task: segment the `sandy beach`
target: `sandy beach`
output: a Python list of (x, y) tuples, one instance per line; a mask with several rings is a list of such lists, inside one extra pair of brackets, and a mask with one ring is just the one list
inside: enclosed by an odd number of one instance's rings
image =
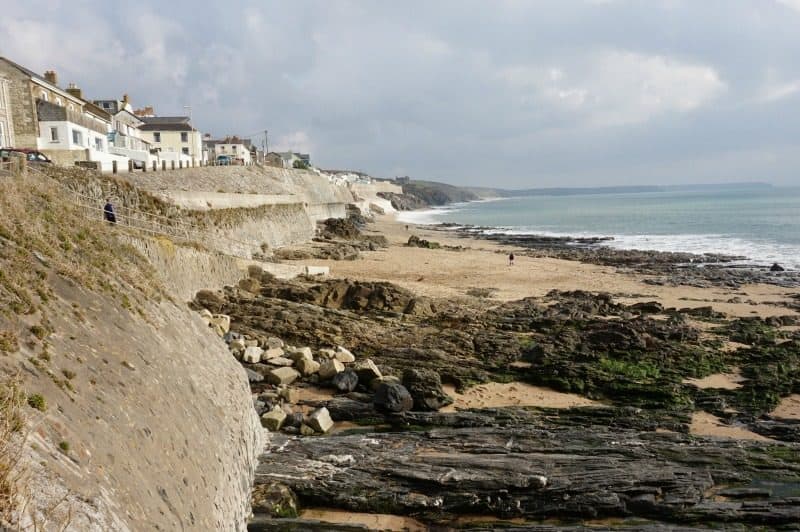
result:
[[(520, 250), (493, 242), (463, 237), (451, 232), (401, 223), (391, 215), (380, 215), (364, 229), (365, 234), (385, 235), (390, 246), (376, 251), (365, 252), (355, 261), (320, 261), (313, 264), (328, 266), (332, 277), (366, 281), (389, 281), (424, 296), (456, 300), (470, 297), (468, 291), (475, 288), (490, 289), (492, 294), (484, 300), (489, 306), (528, 297), (541, 297), (552, 290), (571, 291), (609, 292), (619, 302), (627, 304), (656, 300), (667, 308), (711, 307), (731, 318), (754, 316), (765, 317), (797, 314), (783, 305), (792, 291), (777, 286), (765, 285), (747, 285), (740, 288), (700, 288), (685, 286), (656, 286), (644, 283), (645, 275), (617, 271), (617, 268), (551, 258), (534, 258), (517, 255), (513, 266), (508, 263), (508, 253)], [(447, 409), (517, 406), (535, 406), (555, 408), (603, 405), (579, 395), (562, 393), (543, 387), (514, 382), (505, 384), (493, 383), (476, 386), (459, 395), (452, 386), (446, 389), (456, 400)], [(691, 432), (697, 435), (739, 439), (766, 439), (745, 429), (729, 426), (707, 413), (697, 412), (690, 426)], [(742, 376), (735, 370), (730, 373), (716, 374), (700, 379), (686, 379), (686, 383), (702, 388), (734, 390), (741, 386)], [(782, 417), (793, 418), (800, 416), (800, 402), (785, 399), (778, 411)], [(405, 245), (411, 235), (440, 243), (443, 249), (412, 248)], [(742, 348), (742, 344), (729, 343), (722, 348), (728, 350)], [(709, 324), (697, 322), (698, 327), (707, 328)]]
[[(487, 288), (495, 290), (490, 300), (500, 302), (534, 296), (541, 297), (551, 290), (581, 290), (610, 293), (623, 302), (658, 301), (666, 307), (684, 308), (709, 306), (730, 316), (771, 316), (793, 314), (791, 310), (775, 304), (786, 300), (788, 289), (766, 285), (750, 285), (738, 290), (731, 289), (659, 286), (644, 284), (642, 275), (620, 273), (614, 268), (566, 260), (517, 256), (513, 266), (509, 266), (507, 256), (514, 248), (487, 241), (460, 237), (455, 234), (412, 225), (406, 231), (406, 225), (395, 221), (392, 215), (383, 215), (368, 226), (367, 233), (384, 234), (391, 244), (388, 248), (365, 253), (356, 261), (323, 261), (315, 264), (328, 266), (332, 276), (364, 280), (392, 282), (425, 296), (451, 298), (466, 297), (469, 288)], [(465, 250), (429, 249), (403, 246), (411, 235), (452, 246), (463, 246)], [(734, 297), (742, 302), (729, 302)]]

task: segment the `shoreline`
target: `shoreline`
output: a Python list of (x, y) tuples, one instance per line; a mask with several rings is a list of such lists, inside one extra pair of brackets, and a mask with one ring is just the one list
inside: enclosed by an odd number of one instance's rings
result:
[[(575, 519), (559, 490), (570, 484), (570, 498), (605, 520), (630, 515), (658, 526), (678, 522), (697, 508), (709, 522), (724, 518), (726, 501), (712, 495), (730, 487), (698, 474), (697, 456), (715, 458), (738, 452), (732, 463), (713, 463), (732, 478), (767, 454), (782, 460), (782, 450), (797, 440), (792, 428), (800, 418), (800, 397), (787, 392), (784, 372), (761, 371), (764, 363), (792, 364), (794, 347), (800, 339), (800, 300), (797, 289), (772, 284), (712, 283), (703, 287), (652, 283), (664, 272), (644, 272), (629, 265), (583, 262), (580, 256), (542, 256), (503, 241), (476, 238), (433, 227), (407, 225), (385, 214), (353, 232), (344, 222), (330, 223), (314, 242), (288, 250), (285, 256), (330, 269), (329, 277), (280, 280), (265, 276), (213, 297), (242, 338), (284, 342), (289, 346), (307, 346), (319, 362), (342, 345), (352, 355), (344, 365), (358, 384), (305, 373), (284, 392), (262, 381), (252, 385), (255, 401), (273, 405), (279, 396), (289, 420), (300, 424), (318, 409), (326, 409), (334, 426), (323, 435), (305, 436), (301, 424), (281, 429), (259, 464), (257, 488), (280, 483), (296, 495), (301, 510), (299, 520), (375, 528), (456, 526), (470, 516), (496, 524), (511, 516), (521, 524), (537, 523), (543, 516), (537, 502), (541, 496), (555, 507), (545, 517)], [(588, 462), (598, 462), (597, 471), (614, 471), (610, 494), (625, 502), (631, 485), (644, 489), (664, 469), (673, 480), (656, 483), (666, 502), (673, 491), (696, 493), (689, 505), (628, 506), (595, 508), (595, 486)], [(394, 385), (414, 387), (415, 371), (431, 376), (421, 393), (437, 402), (431, 407), (406, 406), (391, 414), (378, 408), (378, 390)], [(500, 489), (518, 502), (504, 509), (492, 505), (464, 506), (458, 501), (489, 500)], [(359, 250), (347, 260), (308, 260), (344, 245)], [(782, 498), (771, 493), (760, 498), (765, 507), (782, 508)], [(559, 468), (553, 469), (547, 449), (557, 440)], [(270, 361), (244, 366), (264, 376), (270, 371)], [(641, 448), (618, 463), (620, 445)], [(759, 525), (761, 517), (742, 514), (734, 522)], [(453, 493), (452, 476), (469, 480)], [(512, 250), (518, 256), (512, 266), (506, 257)], [(362, 498), (365, 489), (375, 497)]]
[[(763, 283), (755, 283), (737, 288), (718, 286), (675, 286), (651, 284), (656, 275), (634, 271), (621, 271), (614, 265), (596, 264), (550, 256), (525, 256), (520, 248), (501, 241), (487, 240), (427, 226), (411, 226), (407, 232), (404, 224), (391, 215), (379, 215), (366, 228), (365, 234), (387, 236), (389, 248), (362, 254), (358, 259), (351, 261), (328, 260), (314, 261), (313, 265), (328, 266), (332, 277), (352, 278), (356, 280), (392, 282), (422, 295), (434, 297), (463, 298), (469, 288), (496, 289), (490, 301), (507, 301), (529, 297), (541, 297), (551, 290), (583, 290), (621, 295), (621, 300), (629, 302), (656, 299), (666, 306), (679, 308), (708, 306), (732, 316), (773, 316), (798, 313), (790, 307), (794, 303), (787, 295), (787, 288)], [(463, 247), (462, 251), (408, 247), (404, 245), (412, 234), (452, 248)], [(508, 267), (506, 255), (511, 252), (517, 254), (514, 267)]]
[(399, 223), (420, 226), (438, 227), (444, 230), (456, 231), (479, 239), (488, 238), (515, 240), (547, 240), (601, 246), (611, 250), (624, 252), (637, 251), (645, 253), (670, 253), (691, 255), (701, 259), (706, 255), (722, 258), (733, 267), (760, 269), (778, 264), (788, 272), (800, 274), (800, 264), (789, 249), (783, 250), (788, 244), (759, 242), (729, 235), (675, 233), (671, 234), (605, 234), (586, 231), (566, 232), (518, 228), (514, 226), (485, 226), (439, 220), (438, 212), (457, 211), (470, 204), (509, 200), (518, 198), (486, 198), (408, 211), (398, 211), (393, 215)]

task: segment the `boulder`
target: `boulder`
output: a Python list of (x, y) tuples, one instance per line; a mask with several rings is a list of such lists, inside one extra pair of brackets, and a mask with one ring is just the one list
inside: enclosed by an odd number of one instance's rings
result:
[(319, 350), (319, 355), (324, 358), (331, 359), (335, 357), (336, 351), (332, 349), (326, 348)]
[(292, 360), (284, 357), (275, 357), (266, 359), (266, 363), (271, 365), (278, 366), (291, 366), (295, 363)]
[(359, 381), (357, 374), (352, 369), (348, 369), (335, 375), (331, 380), (332, 385), (338, 390), (342, 392), (350, 392), (354, 391)]
[(340, 346), (337, 349), (334, 355), (335, 359), (343, 363), (350, 363), (355, 362), (355, 358), (353, 354), (348, 350)]
[(282, 348), (278, 347), (279, 348), (269, 348), (264, 351), (262, 358), (267, 359), (282, 357), (284, 356), (284, 352)]
[(280, 407), (276, 406), (261, 416), (261, 422), (263, 426), (273, 432), (280, 430), (281, 427), (287, 417), (287, 414)]
[(229, 348), (233, 351), (244, 351), (246, 348), (245, 339), (240, 337), (232, 340), (229, 344)]
[(378, 412), (385, 413), (399, 413), (411, 410), (414, 403), (413, 399), (406, 388), (400, 384), (390, 383), (383, 383), (376, 392), (373, 399), (373, 406)]
[(219, 312), (225, 304), (225, 298), (221, 293), (208, 290), (201, 290), (196, 294), (195, 299), (197, 305), (205, 309), (208, 309), (212, 312)]
[(288, 487), (283, 484), (275, 482), (257, 485), (253, 489), (251, 497), (252, 511), (257, 514), (265, 514), (272, 518), (297, 518), (299, 514), (297, 499), (293, 491)]
[(274, 337), (269, 337), (266, 341), (266, 347), (269, 349), (283, 348), (284, 347), (284, 343), (281, 339)]
[(364, 359), (356, 362), (352, 365), (352, 369), (356, 372), (360, 382), (369, 383), (374, 379), (382, 377), (382, 374), (375, 364), (371, 359)]
[(315, 430), (311, 427), (304, 423), (300, 427), (300, 434), (304, 436), (312, 436), (315, 434)]
[(230, 316), (222, 314), (216, 314), (212, 316), (210, 321), (211, 325), (218, 327), (225, 333), (229, 332), (231, 320)]
[[(278, 390), (278, 396), (286, 402), (292, 404), (297, 403), (299, 399), (299, 392), (296, 388), (287, 386)], [(292, 415), (294, 412), (287, 412), (287, 414)]]
[(253, 278), (247, 278), (239, 281), (238, 286), (241, 290), (254, 294), (259, 295), (261, 288), (261, 283), (257, 279)]
[(199, 316), (208, 322), (212, 319), (213, 315), (210, 311), (204, 308), (199, 311)]
[(404, 385), (409, 392), (413, 399), (415, 410), (431, 411), (435, 411), (452, 403), (454, 400), (443, 391), (440, 376), (437, 372), (429, 369), (408, 369), (404, 372), (402, 381)]
[(290, 384), (296, 380), (300, 375), (297, 371), (290, 367), (280, 367), (269, 372), (266, 376), (268, 383), (276, 385), (285, 384)]
[(785, 268), (781, 266), (777, 263), (775, 263), (770, 267), (770, 271), (773, 272), (781, 272), (785, 271)]
[(392, 375), (387, 375), (381, 377), (377, 379), (373, 379), (369, 384), (370, 390), (375, 391), (384, 383), (390, 383), (401, 384), (401, 380), (397, 377)]
[(252, 370), (248, 368), (244, 368), (248, 378), (248, 381), (251, 383), (260, 382), (264, 380), (264, 377), (259, 373)]
[(308, 376), (317, 373), (320, 369), (320, 364), (313, 360), (301, 359), (296, 362), (296, 369), (304, 376)]
[(320, 379), (326, 380), (330, 379), (345, 369), (344, 364), (337, 360), (333, 359), (331, 360), (326, 360), (320, 365), (319, 372)]
[(247, 347), (244, 351), (242, 358), (242, 361), (255, 364), (260, 362), (262, 358), (263, 352), (262, 348), (256, 347)]
[(297, 362), (303, 359), (308, 360), (313, 360), (312, 350), (308, 347), (301, 348), (295, 348), (288, 351), (288, 357)]
[(305, 423), (316, 432), (324, 434), (332, 428), (334, 424), (327, 408), (321, 407), (311, 413)]
[(287, 416), (287, 418), (284, 423), (284, 427), (288, 426), (295, 427), (299, 429), (303, 423), (304, 419), (304, 415), (300, 412), (296, 412), (291, 414)]

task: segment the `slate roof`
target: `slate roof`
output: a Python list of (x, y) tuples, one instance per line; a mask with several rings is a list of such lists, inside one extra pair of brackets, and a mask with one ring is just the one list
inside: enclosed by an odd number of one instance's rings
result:
[(175, 116), (171, 117), (159, 116), (153, 117), (138, 117), (145, 123), (140, 129), (144, 131), (194, 131), (194, 128), (191, 126), (189, 117), (185, 116)]

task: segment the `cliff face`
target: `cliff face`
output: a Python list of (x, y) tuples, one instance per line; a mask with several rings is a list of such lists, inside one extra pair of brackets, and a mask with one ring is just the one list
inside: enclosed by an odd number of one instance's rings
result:
[(48, 179), (34, 176), (0, 181), (0, 333), (0, 375), (19, 374), (28, 402), (23, 414), (29, 431), (20, 468), (25, 474), (19, 486), (25, 509), (16, 516), (23, 524), (47, 522), (46, 529), (104, 530), (243, 530), (249, 510), (249, 492), (257, 455), (263, 445), (263, 433), (253, 407), (246, 376), (220, 339), (166, 287), (149, 262), (129, 242), (119, 228), (86, 218), (82, 210), (63, 200), (63, 191)]
[(326, 178), (307, 171), (249, 167), (204, 167), (175, 171), (126, 174), (124, 179), (106, 175), (98, 175), (75, 169), (55, 169), (48, 171), (67, 188), (76, 192), (78, 202), (96, 205), (98, 209), (110, 198), (121, 221), (135, 223), (144, 218), (157, 220), (158, 225), (165, 225), (187, 233), (187, 238), (215, 250), (248, 258), (265, 250), (304, 242), (313, 238), (317, 222), (332, 217), (346, 217), (346, 205), (355, 202), (354, 195), (346, 185), (332, 183)]

